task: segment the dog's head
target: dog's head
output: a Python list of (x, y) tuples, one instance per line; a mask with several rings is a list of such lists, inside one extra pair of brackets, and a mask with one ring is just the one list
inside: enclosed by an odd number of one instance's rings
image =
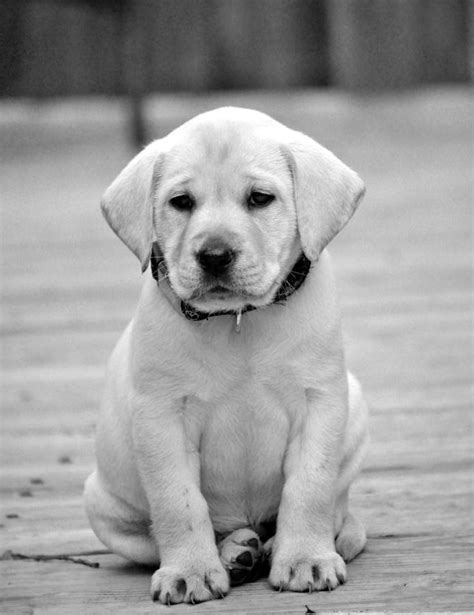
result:
[(244, 109), (222, 108), (196, 117), (163, 138), (152, 143), (131, 161), (107, 190), (102, 200), (102, 210), (110, 226), (140, 260), (144, 271), (147, 267), (153, 241), (158, 242), (167, 266), (171, 287), (181, 299), (202, 311), (236, 310), (250, 304), (257, 307), (271, 303), (278, 289), (302, 251), (313, 261), (350, 218), (364, 192), (364, 186), (359, 176), (327, 150), (308, 137), (290, 129), (261, 113)]

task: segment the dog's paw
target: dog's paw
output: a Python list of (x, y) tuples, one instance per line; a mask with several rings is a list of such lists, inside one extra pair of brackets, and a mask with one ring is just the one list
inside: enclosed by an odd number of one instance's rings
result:
[(222, 563), (229, 574), (231, 586), (235, 586), (253, 580), (259, 575), (262, 561), (263, 551), (261, 542), (256, 532), (249, 528), (242, 528), (231, 533), (218, 544), (219, 555)]
[(182, 603), (189, 603), (193, 604), (223, 597), (229, 592), (229, 578), (222, 566), (204, 569), (198, 565), (194, 567), (187, 565), (181, 569), (176, 566), (165, 566), (159, 569), (153, 574), (151, 582), (151, 594), (153, 601), (158, 601), (166, 605)]
[(276, 556), (273, 561), (269, 578), (270, 583), (274, 589), (281, 591), (285, 590), (301, 592), (310, 591), (334, 590), (339, 584), (344, 584), (346, 577), (346, 567), (342, 558), (337, 553), (333, 552), (319, 557), (309, 557), (281, 558)]

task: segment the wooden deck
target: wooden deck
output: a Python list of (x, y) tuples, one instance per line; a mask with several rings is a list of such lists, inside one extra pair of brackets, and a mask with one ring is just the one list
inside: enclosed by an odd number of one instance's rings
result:
[[(226, 600), (195, 606), (159, 607), (148, 598), (150, 573), (106, 552), (89, 528), (81, 503), (82, 484), (93, 465), (93, 432), (105, 363), (114, 343), (133, 310), (140, 287), (139, 265), (105, 225), (97, 208), (100, 195), (132, 153), (127, 148), (124, 115), (118, 104), (81, 102), (31, 109), (0, 108), (3, 224), (3, 413), (1, 421), (1, 612), (11, 614), (154, 613), (275, 613), (304, 615), (307, 606), (318, 613), (340, 611), (469, 611), (473, 609), (473, 477), (471, 269), (472, 143), (469, 91), (457, 88), (386, 96), (352, 98), (332, 93), (301, 92), (289, 95), (232, 95), (210, 98), (152, 99), (148, 112), (155, 134), (164, 132), (200, 110), (229, 103), (260, 108), (316, 137), (361, 173), (369, 187), (366, 199), (349, 226), (332, 245), (344, 311), (348, 364), (362, 380), (371, 408), (372, 444), (366, 467), (354, 489), (353, 501), (369, 532), (368, 549), (348, 567), (349, 582), (332, 593), (308, 594), (275, 593), (264, 580), (232, 590)], [(61, 557), (74, 555), (76, 563)]]

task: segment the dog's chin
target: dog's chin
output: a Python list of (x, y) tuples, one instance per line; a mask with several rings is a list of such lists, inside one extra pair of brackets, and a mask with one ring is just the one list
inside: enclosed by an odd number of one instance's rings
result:
[(271, 303), (276, 289), (273, 284), (267, 291), (262, 294), (233, 290), (235, 289), (218, 286), (204, 290), (200, 289), (190, 297), (184, 300), (196, 309), (202, 312), (207, 313), (222, 311), (239, 311), (250, 305), (257, 308), (262, 307)]

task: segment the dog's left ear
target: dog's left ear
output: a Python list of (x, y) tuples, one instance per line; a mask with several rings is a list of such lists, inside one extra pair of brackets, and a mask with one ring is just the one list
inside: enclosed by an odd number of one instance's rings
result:
[(352, 216), (365, 192), (365, 186), (360, 177), (333, 154), (306, 135), (292, 131), (292, 135), (284, 150), (293, 178), (298, 228), (303, 251), (310, 260), (317, 260), (321, 252), (331, 240), (344, 226)]
[(142, 271), (146, 270), (150, 256), (152, 243), (154, 238), (152, 201), (153, 193), (153, 178), (155, 167), (162, 151), (162, 142), (158, 140), (151, 143), (126, 166), (105, 192), (101, 200), (101, 207), (103, 215), (113, 230), (137, 257), (141, 261)]

